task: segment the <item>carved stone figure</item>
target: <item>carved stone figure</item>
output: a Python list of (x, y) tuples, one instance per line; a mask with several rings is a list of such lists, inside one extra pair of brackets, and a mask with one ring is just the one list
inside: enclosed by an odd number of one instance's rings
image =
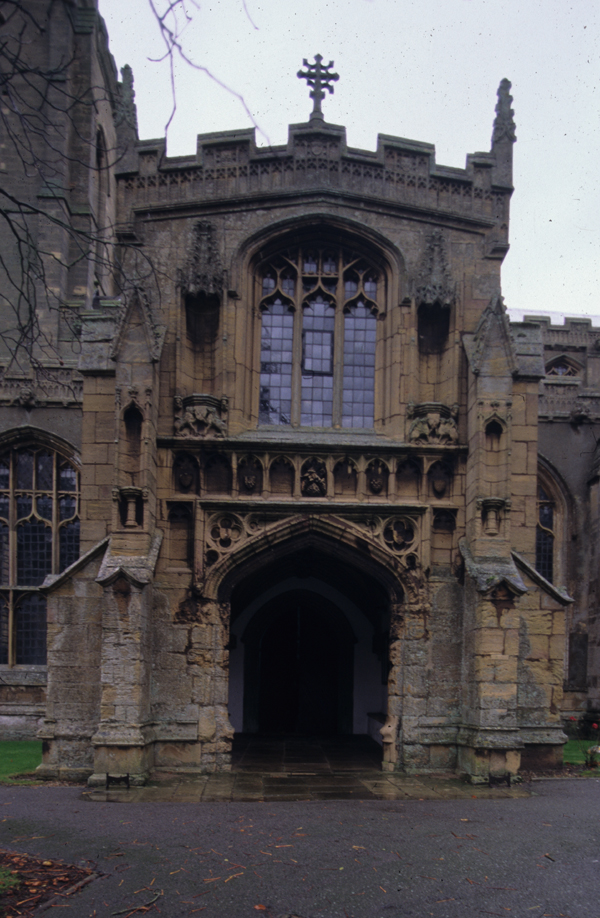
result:
[(453, 405), (451, 409), (444, 405), (435, 403), (426, 403), (419, 405), (410, 405), (407, 413), (409, 418), (414, 418), (410, 426), (408, 436), (409, 442), (417, 443), (450, 444), (458, 442), (459, 438), (457, 424), (458, 407)]
[(327, 489), (326, 469), (324, 463), (320, 460), (313, 459), (304, 464), (301, 476), (301, 491), (304, 496), (313, 497), (318, 497), (325, 496)]
[(414, 539), (414, 530), (409, 521), (401, 518), (389, 520), (383, 531), (383, 537), (386, 545), (394, 551), (399, 552), (406, 550)]
[(225, 416), (227, 411), (227, 404), (226, 399), (217, 399), (211, 396), (197, 395), (186, 397), (176, 396), (174, 400), (175, 408), (174, 427), (175, 435), (180, 437), (203, 438), (212, 435), (219, 438), (225, 436), (227, 428), (227, 421)]
[(193, 487), (197, 482), (197, 466), (194, 460), (188, 456), (181, 456), (177, 458), (174, 467), (174, 472), (176, 483), (178, 490), (185, 492), (196, 489)]

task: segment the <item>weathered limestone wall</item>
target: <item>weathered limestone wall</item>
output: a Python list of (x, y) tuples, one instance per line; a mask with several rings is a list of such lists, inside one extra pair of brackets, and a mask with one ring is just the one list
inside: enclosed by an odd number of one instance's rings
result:
[(92, 738), (100, 718), (101, 692), (102, 623), (105, 603), (102, 588), (96, 581), (100, 566), (101, 556), (92, 559), (75, 576), (64, 579), (48, 597), (48, 696), (45, 716), (39, 735), (44, 741), (44, 758), (39, 770), (45, 775), (63, 777), (86, 777), (91, 773), (93, 764)]
[(525, 581), (530, 591), (519, 599), (518, 606), (519, 620), (519, 647), (518, 684), (518, 716), (521, 738), (525, 746), (522, 755), (523, 768), (559, 764), (562, 760), (562, 744), (565, 740), (562, 730), (561, 711), (563, 707), (566, 608), (558, 599), (539, 589), (530, 577), (525, 576)]
[(407, 611), (404, 624), (401, 671), (394, 675), (394, 687), (398, 682), (402, 693), (400, 766), (409, 771), (451, 769), (456, 768), (456, 744), (460, 713), (462, 590), (456, 581), (438, 582), (431, 584), (432, 599), (430, 610), (421, 612)]
[(232, 732), (227, 714), (228, 684), (228, 638), (229, 608), (213, 603), (198, 605), (195, 621), (173, 623), (172, 612), (164, 602), (154, 620), (153, 635), (152, 712), (155, 740), (155, 767), (193, 769), (209, 772), (229, 770)]

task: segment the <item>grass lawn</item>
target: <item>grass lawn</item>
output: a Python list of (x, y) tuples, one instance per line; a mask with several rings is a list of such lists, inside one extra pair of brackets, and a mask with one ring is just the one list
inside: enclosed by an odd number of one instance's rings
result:
[(582, 765), (586, 763), (586, 751), (590, 746), (595, 745), (596, 741), (591, 739), (583, 740), (571, 739), (563, 746), (563, 760), (565, 764)]
[(0, 781), (12, 775), (32, 772), (42, 761), (42, 741), (0, 741)]

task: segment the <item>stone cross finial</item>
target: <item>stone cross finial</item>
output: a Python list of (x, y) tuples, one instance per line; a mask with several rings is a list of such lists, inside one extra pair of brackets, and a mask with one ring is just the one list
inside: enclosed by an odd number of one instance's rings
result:
[(340, 79), (338, 74), (329, 72), (335, 62), (330, 61), (328, 65), (322, 65), (323, 58), (319, 53), (315, 57), (315, 63), (311, 64), (305, 59), (303, 59), (303, 65), (308, 69), (305, 71), (300, 70), (297, 74), (298, 78), (306, 79), (308, 85), (313, 88), (309, 95), (314, 101), (313, 110), (311, 114), (311, 118), (322, 118), (321, 102), (325, 97), (325, 93), (322, 89), (327, 89), (333, 95), (334, 87), (330, 84)]

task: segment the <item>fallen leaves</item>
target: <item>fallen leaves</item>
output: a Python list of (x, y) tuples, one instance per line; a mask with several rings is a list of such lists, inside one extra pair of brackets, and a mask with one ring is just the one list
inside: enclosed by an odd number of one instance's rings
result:
[(28, 918), (33, 915), (40, 906), (58, 895), (67, 896), (97, 876), (91, 869), (67, 865), (59, 861), (43, 860), (23, 854), (0, 851), (0, 865), (13, 874), (19, 881), (18, 885), (12, 886), (4, 891), (0, 897), (0, 913), (6, 918), (17, 916)]

